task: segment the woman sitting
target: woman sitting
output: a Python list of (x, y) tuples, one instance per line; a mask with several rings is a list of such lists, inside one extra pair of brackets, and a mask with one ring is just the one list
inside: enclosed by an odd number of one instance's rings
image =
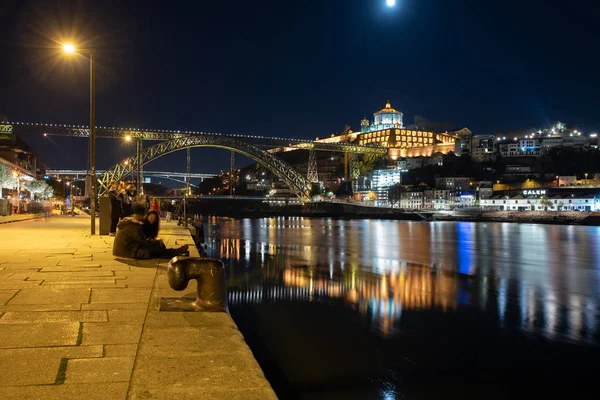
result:
[(160, 225), (160, 220), (159, 216), (158, 211), (152, 210), (147, 213), (145, 218), (143, 224), (144, 235), (146, 239), (151, 239), (156, 240), (159, 231)]
[(160, 224), (160, 220), (159, 215), (157, 211), (151, 210), (146, 215), (144, 219), (143, 225), (144, 237), (147, 240), (153, 245), (159, 248), (165, 249), (166, 247), (162, 240), (157, 238), (159, 232)]

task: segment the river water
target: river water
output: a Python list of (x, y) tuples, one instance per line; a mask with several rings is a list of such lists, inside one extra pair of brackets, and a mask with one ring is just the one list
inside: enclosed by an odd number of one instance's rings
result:
[(208, 254), (225, 261), (231, 313), (280, 399), (369, 399), (515, 398), (510, 386), (544, 388), (549, 383), (593, 383), (600, 363), (600, 227), (491, 223), (421, 222), (374, 220), (347, 220), (290, 217), (250, 219), (209, 218), (207, 225)]

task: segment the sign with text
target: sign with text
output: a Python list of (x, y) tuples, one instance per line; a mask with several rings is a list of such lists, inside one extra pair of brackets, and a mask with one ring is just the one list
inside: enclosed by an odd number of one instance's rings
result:
[(522, 194), (525, 196), (532, 195), (541, 196), (546, 194), (546, 190), (523, 190)]

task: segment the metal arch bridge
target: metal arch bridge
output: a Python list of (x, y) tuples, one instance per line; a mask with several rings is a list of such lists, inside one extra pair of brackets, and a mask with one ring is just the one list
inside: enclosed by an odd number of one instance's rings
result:
[[(99, 138), (125, 138), (136, 139), (140, 145), (143, 140), (160, 141), (160, 143), (145, 149), (139, 153), (122, 161), (106, 171), (99, 181), (101, 192), (107, 191), (111, 180), (120, 180), (136, 170), (140, 171), (142, 166), (162, 156), (175, 151), (197, 147), (213, 147), (227, 149), (241, 154), (259, 163), (283, 181), (303, 203), (309, 201), (311, 183), (317, 181), (315, 150), (334, 151), (355, 154), (387, 154), (387, 148), (378, 146), (367, 146), (348, 143), (325, 143), (300, 139), (234, 134), (220, 134), (191, 131), (157, 130), (147, 130), (134, 128), (96, 127), (96, 133)], [(0, 137), (11, 137), (15, 134), (36, 134), (78, 137), (89, 137), (89, 128), (84, 126), (32, 123), (0, 123)], [(299, 174), (293, 167), (260, 147), (264, 146), (289, 147), (310, 151), (308, 179)]]
[[(171, 178), (187, 178), (204, 180), (205, 179), (210, 179), (215, 177), (219, 174), (207, 174), (203, 173), (163, 171), (144, 171), (144, 176), (148, 177)], [(84, 176), (90, 172), (86, 170), (46, 170), (46, 175), (58, 177), (63, 176)], [(99, 176), (103, 175), (106, 172), (103, 170), (96, 170), (96, 175)]]
[[(127, 137), (149, 141), (166, 141), (191, 136), (196, 137), (200, 136), (223, 137), (242, 140), (260, 147), (287, 147), (308, 150), (328, 151), (358, 154), (387, 154), (387, 149), (380, 146), (359, 145), (351, 143), (326, 143), (297, 138), (289, 138), (229, 133), (213, 133), (198, 131), (166, 130), (131, 128), (96, 126), (96, 132), (97, 138), (123, 139)], [(16, 134), (38, 134), (46, 136), (52, 136), (89, 137), (89, 126), (18, 122), (0, 122), (0, 137)]]
[(237, 139), (225, 136), (199, 135), (201, 136), (186, 136), (162, 142), (143, 150), (139, 156), (131, 156), (106, 171), (98, 182), (102, 191), (106, 191), (112, 180), (121, 180), (128, 175), (134, 172), (138, 165), (142, 166), (162, 156), (179, 150), (196, 147), (215, 147), (233, 151), (241, 154), (257, 162), (277, 176), (293, 191), (295, 195), (303, 201), (309, 201), (310, 189), (309, 182), (297, 171), (285, 162), (268, 152), (261, 149), (256, 146)]

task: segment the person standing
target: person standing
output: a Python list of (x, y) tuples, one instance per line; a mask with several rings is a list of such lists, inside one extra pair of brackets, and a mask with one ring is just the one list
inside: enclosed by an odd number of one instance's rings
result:
[(171, 222), (172, 214), (172, 204), (170, 201), (166, 203), (166, 208), (165, 206), (166, 212), (166, 222), (170, 223)]
[(110, 188), (108, 193), (109, 195), (111, 209), (110, 210), (111, 222), (109, 236), (115, 236), (118, 222), (121, 217), (123, 213), (122, 204), (123, 198), (123, 194), (118, 191), (118, 185), (116, 181), (111, 181)]
[(145, 197), (146, 209), (147, 213), (149, 211), (151, 207), (151, 203), (149, 195), (146, 195)]
[(11, 197), (11, 203), (13, 210), (13, 214), (18, 214), (19, 210), (19, 194), (17, 193)]
[(150, 210), (158, 212), (160, 211), (160, 208), (159, 203), (157, 197), (156, 199), (155, 197), (150, 206)]
[(128, 217), (132, 215), (133, 213), (132, 207), (133, 201), (132, 189), (133, 187), (134, 186), (130, 185), (128, 186), (122, 190), (122, 208), (123, 212), (122, 217)]

